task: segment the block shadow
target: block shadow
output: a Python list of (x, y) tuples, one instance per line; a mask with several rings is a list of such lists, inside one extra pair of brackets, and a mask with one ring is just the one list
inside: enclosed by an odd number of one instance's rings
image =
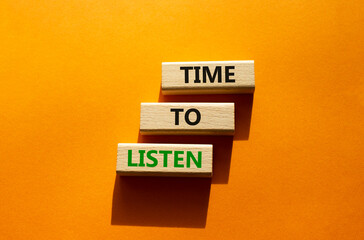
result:
[(232, 136), (223, 136), (219, 137), (209, 136), (144, 136), (139, 134), (138, 139), (138, 143), (168, 143), (213, 144), (213, 157), (214, 161), (212, 178), (188, 178), (166, 177), (142, 177), (116, 176), (115, 181), (113, 196), (111, 225), (118, 225), (150, 226), (171, 227), (205, 228), (206, 223), (210, 193), (211, 182), (216, 183), (227, 183), (229, 176), (230, 163), (232, 148)]
[(211, 184), (227, 184), (229, 179), (230, 165), (233, 144), (233, 140), (246, 140), (249, 138), (251, 114), (253, 101), (253, 94), (233, 95), (198, 95), (170, 96), (162, 95), (160, 91), (159, 102), (235, 102), (235, 136), (192, 136), (154, 135), (138, 135), (138, 143), (178, 143), (201, 144), (213, 144), (213, 179), (207, 178), (143, 177), (136, 177), (116, 176), (113, 195), (111, 225), (117, 225), (150, 226), (169, 227), (203, 228), (206, 226)]
[(207, 178), (189, 178), (157, 177), (129, 177), (117, 175), (115, 179), (112, 208), (112, 214), (111, 225), (118, 225), (148, 226), (171, 227), (204, 228), (206, 224), (208, 205), (210, 193), (211, 179)]

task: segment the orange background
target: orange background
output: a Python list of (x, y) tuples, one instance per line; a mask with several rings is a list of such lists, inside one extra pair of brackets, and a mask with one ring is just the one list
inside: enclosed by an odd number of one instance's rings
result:
[[(161, 1), (69, 0), (63, 1), (3, 0), (0, 5), (0, 235), (2, 239), (327, 239), (364, 239), (364, 181), (363, 110), (364, 104), (363, 1), (357, 1), (178, 1)], [(116, 178), (115, 170), (118, 142), (188, 142), (213, 143), (215, 150), (214, 176), (211, 183), (208, 179), (156, 178)], [(138, 135), (140, 103), (159, 101), (236, 101), (236, 137), (142, 137)], [(255, 60), (256, 90), (254, 95), (164, 97), (160, 95), (161, 61), (246, 60)]]

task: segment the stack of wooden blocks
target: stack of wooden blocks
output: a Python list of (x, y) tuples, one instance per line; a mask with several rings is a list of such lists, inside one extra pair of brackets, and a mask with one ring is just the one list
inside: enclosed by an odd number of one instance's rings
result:
[[(213, 173), (213, 146), (209, 144), (148, 144), (144, 143), (134, 144), (119, 143), (118, 147), (117, 164), (116, 170), (119, 175), (132, 176), (174, 176), (211, 177)], [(185, 103), (179, 102), (177, 103), (142, 103), (140, 114), (140, 133), (147, 135), (233, 135), (235, 131), (235, 103)], [(212, 62), (180, 62), (162, 63), (162, 94), (169, 95), (212, 94), (236, 94), (253, 93), (255, 88), (254, 61), (216, 61)]]

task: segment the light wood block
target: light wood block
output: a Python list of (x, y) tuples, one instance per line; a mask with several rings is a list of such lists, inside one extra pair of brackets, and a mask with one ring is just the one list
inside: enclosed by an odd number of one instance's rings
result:
[(248, 93), (253, 93), (255, 88), (254, 60), (248, 60), (244, 61), (220, 61), (198, 62), (162, 62), (162, 93), (167, 95), (171, 94), (225, 94)]
[(195, 177), (212, 177), (213, 151), (212, 152), (213, 146), (206, 144), (139, 144), (120, 143), (118, 146), (117, 163), (116, 170), (118, 174), (128, 176), (172, 176)]
[(147, 135), (187, 135), (233, 135), (235, 129), (234, 118), (234, 103), (141, 103), (140, 126), (140, 133)]

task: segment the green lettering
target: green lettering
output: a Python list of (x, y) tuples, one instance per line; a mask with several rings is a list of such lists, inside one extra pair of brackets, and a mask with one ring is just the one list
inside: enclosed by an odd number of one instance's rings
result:
[(174, 167), (177, 168), (183, 168), (184, 166), (183, 164), (179, 164), (178, 162), (183, 160), (183, 158), (182, 158), (177, 155), (182, 154), (185, 152), (183, 151), (175, 151), (174, 154)]
[(163, 160), (163, 167), (167, 167), (168, 165), (168, 154), (172, 154), (172, 151), (160, 150), (159, 153), (164, 155)]
[(137, 163), (132, 163), (132, 150), (128, 150), (128, 166), (133, 167), (133, 166), (137, 166)]
[(153, 163), (147, 163), (147, 167), (154, 167), (158, 165), (158, 160), (150, 154), (152, 154), (152, 153), (156, 154), (158, 153), (157, 150), (151, 150), (147, 152), (147, 157), (148, 159), (153, 161)]
[(186, 162), (187, 168), (190, 168), (190, 161), (191, 163), (190, 159), (192, 159), (192, 160), (196, 166), (197, 168), (201, 168), (202, 162), (202, 153), (200, 150), (198, 153), (198, 160), (196, 160), (196, 159), (192, 152), (191, 151), (187, 151), (187, 164)]
[(144, 156), (145, 150), (139, 150), (140, 157), (140, 161), (139, 166), (140, 166), (144, 167), (145, 165), (144, 160)]

